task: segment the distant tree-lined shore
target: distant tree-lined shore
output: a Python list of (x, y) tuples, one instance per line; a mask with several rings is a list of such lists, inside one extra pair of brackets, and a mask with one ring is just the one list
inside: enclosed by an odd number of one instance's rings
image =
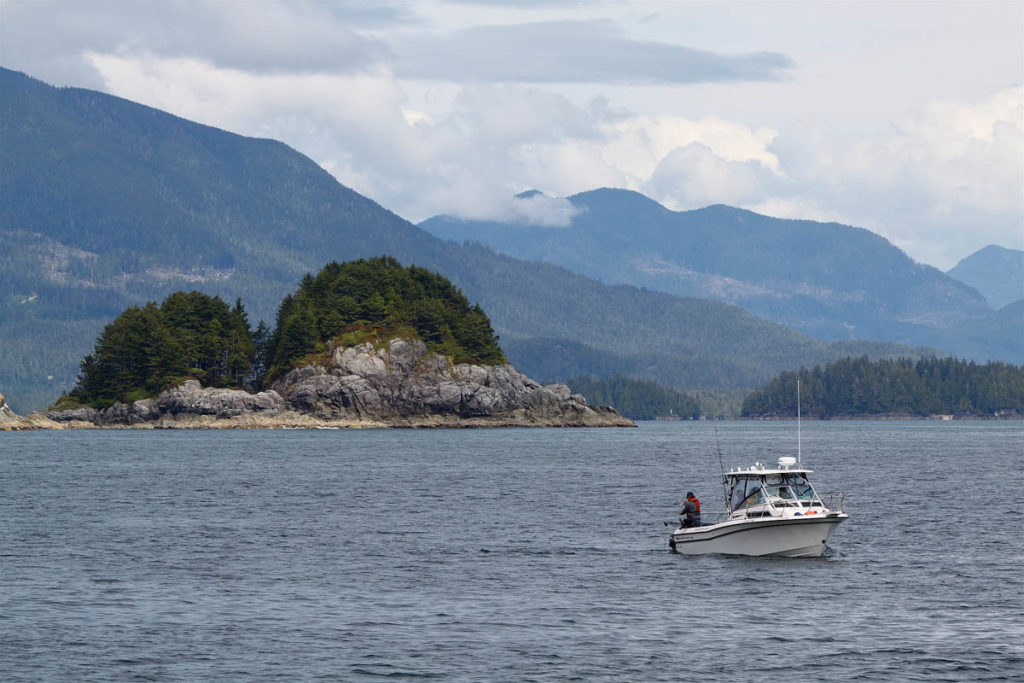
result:
[(898, 415), (923, 417), (937, 414), (961, 417), (1005, 417), (1024, 416), (1024, 367), (998, 362), (979, 364), (954, 358), (904, 359), (872, 361), (863, 356), (858, 358), (847, 358), (810, 369), (802, 368), (797, 372), (784, 372), (745, 399), (741, 413), (742, 417), (796, 417), (797, 378), (801, 383), (801, 411), (804, 416), (823, 418)]

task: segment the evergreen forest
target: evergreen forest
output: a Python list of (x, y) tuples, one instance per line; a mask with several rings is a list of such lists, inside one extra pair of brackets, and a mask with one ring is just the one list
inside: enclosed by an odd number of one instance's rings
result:
[(651, 420), (661, 417), (678, 417), (682, 419), (697, 419), (701, 415), (697, 400), (685, 393), (659, 384), (650, 380), (637, 380), (618, 375), (605, 379), (600, 379), (588, 376), (579, 377), (569, 380), (567, 384), (574, 393), (581, 393), (586, 397), (589, 404), (612, 406), (623, 415), (634, 420)]
[(328, 264), (318, 275), (307, 274), (296, 292), (285, 297), (280, 306), (274, 331), (261, 322), (253, 331), (241, 299), (230, 306), (220, 298), (195, 291), (173, 293), (162, 302), (128, 307), (102, 330), (93, 351), (82, 360), (76, 387), (58, 402), (59, 409), (82, 405), (104, 408), (116, 402), (128, 402), (152, 396), (191, 377), (205, 386), (256, 389), (266, 386), (285, 371), (308, 360), (311, 354), (325, 351), (329, 342), (345, 344), (386, 339), (395, 336), (421, 339), (430, 350), (452, 357), (453, 361), (492, 364), (507, 362), (486, 314), (443, 277), (418, 267), (404, 267), (391, 257)]
[(325, 342), (345, 335), (343, 342), (355, 342), (366, 336), (415, 336), (422, 340), (429, 350), (451, 357), (458, 363), (498, 364), (507, 362), (488, 318), (479, 305), (473, 304), (446, 278), (416, 266), (404, 267), (392, 257), (379, 257), (340, 264), (330, 263), (316, 276), (306, 275), (296, 293), (285, 297), (278, 310), (275, 329), (267, 344), (268, 382), (308, 354), (323, 350)]
[(801, 384), (801, 411), (804, 416), (823, 418), (873, 416), (913, 416), (950, 415), (962, 417), (1024, 416), (1024, 367), (998, 362), (979, 364), (954, 358), (901, 359), (872, 361), (863, 356), (858, 358), (849, 357), (810, 369), (801, 368), (799, 372), (784, 372), (745, 399), (742, 410), (743, 417), (796, 417), (797, 378)]
[(239, 299), (232, 308), (220, 298), (194, 291), (173, 293), (159, 305), (151, 301), (143, 306), (130, 306), (104, 328), (92, 352), (81, 361), (78, 383), (70, 394), (71, 402), (98, 407), (106, 407), (118, 401), (127, 402), (154, 395), (162, 389), (192, 377), (209, 387), (239, 387), (250, 381), (256, 348), (245, 310)]

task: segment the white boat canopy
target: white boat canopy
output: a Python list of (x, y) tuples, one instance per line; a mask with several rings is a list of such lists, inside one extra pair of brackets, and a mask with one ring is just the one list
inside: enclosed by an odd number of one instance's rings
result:
[(807, 507), (823, 505), (809, 481), (807, 476), (812, 470), (793, 466), (797, 460), (791, 457), (781, 457), (777, 467), (769, 467), (760, 462), (746, 469), (736, 468), (724, 473), (724, 480), (727, 490), (727, 501), (731, 513), (767, 503), (779, 507)]

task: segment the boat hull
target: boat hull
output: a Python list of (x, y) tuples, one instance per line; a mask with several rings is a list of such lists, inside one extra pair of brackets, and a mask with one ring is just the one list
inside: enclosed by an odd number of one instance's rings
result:
[(678, 529), (673, 532), (670, 543), (674, 550), (683, 554), (723, 554), (753, 556), (802, 557), (820, 557), (825, 551), (829, 537), (839, 523), (848, 518), (845, 513), (824, 516), (733, 520), (713, 525), (687, 529)]

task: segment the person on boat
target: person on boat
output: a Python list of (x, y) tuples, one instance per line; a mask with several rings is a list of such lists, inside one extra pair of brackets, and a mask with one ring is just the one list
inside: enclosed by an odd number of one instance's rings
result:
[(682, 505), (682, 510), (680, 513), (684, 518), (681, 523), (682, 528), (692, 527), (701, 525), (700, 510), (700, 502), (696, 497), (693, 492), (687, 492), (686, 499)]

